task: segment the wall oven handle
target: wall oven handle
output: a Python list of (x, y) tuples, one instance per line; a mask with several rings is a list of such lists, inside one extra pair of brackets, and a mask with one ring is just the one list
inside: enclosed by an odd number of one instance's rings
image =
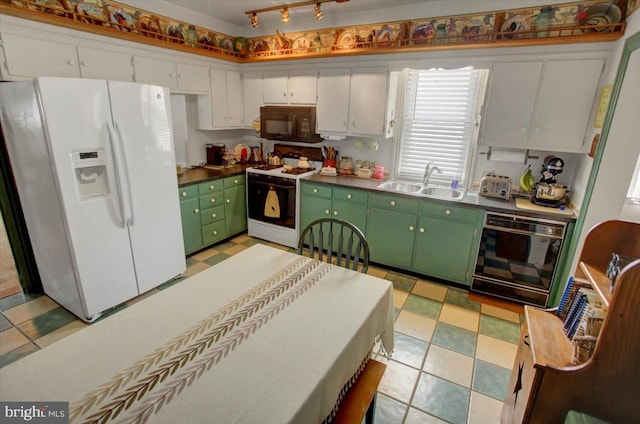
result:
[(561, 239), (564, 237), (560, 236), (547, 234), (528, 231), (508, 228), (498, 226), (494, 226), (485, 224), (482, 228), (505, 232), (530, 236), (531, 235), (535, 235), (546, 238)]

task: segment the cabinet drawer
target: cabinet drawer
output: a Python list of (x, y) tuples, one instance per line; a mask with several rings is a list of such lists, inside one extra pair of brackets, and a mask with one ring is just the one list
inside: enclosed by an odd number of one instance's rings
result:
[(220, 240), (226, 236), (225, 223), (223, 219), (222, 221), (217, 221), (202, 227), (202, 232), (203, 244), (206, 245), (213, 243)]
[(198, 186), (196, 185), (190, 185), (192, 186), (188, 186), (179, 188), (179, 196), (180, 200), (184, 200), (192, 198), (197, 196), (198, 194)]
[(198, 191), (200, 195), (206, 194), (217, 191), (221, 190), (224, 188), (224, 184), (223, 179), (216, 179), (218, 180), (213, 180), (203, 183), (198, 184)]
[(333, 197), (334, 195), (334, 200), (338, 200), (342, 201), (358, 203), (366, 203), (368, 198), (368, 194), (366, 192), (354, 190), (338, 188), (335, 187)]
[(204, 209), (219, 205), (224, 205), (224, 196), (222, 191), (217, 192), (207, 195), (199, 197), (199, 203), (200, 209)]
[(331, 187), (322, 185), (306, 184), (302, 184), (302, 193), (308, 195), (320, 197), (331, 198), (333, 190)]
[(429, 202), (423, 200), (420, 205), (420, 213), (442, 218), (447, 218), (454, 219), (459, 221), (476, 222), (480, 214), (482, 214), (482, 210), (473, 208), (469, 208), (444, 204)]
[(233, 176), (225, 178), (223, 184), (224, 184), (224, 188), (228, 188), (236, 186), (245, 184), (245, 175), (243, 174)]
[(221, 205), (215, 207), (206, 209), (207, 210), (202, 210), (200, 215), (201, 217), (201, 225), (204, 226), (211, 223), (225, 218), (225, 212), (224, 205), (220, 204)]
[(369, 195), (369, 206), (382, 208), (409, 212), (417, 214), (419, 207), (419, 201), (416, 199), (411, 199), (400, 197), (390, 196), (373, 193)]

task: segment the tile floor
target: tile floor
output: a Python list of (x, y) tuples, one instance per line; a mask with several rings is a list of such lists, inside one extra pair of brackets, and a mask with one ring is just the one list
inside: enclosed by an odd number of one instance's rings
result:
[[(379, 389), (376, 417), (377, 424), (457, 423), (498, 423), (511, 369), (516, 353), (521, 315), (513, 311), (470, 300), (466, 291), (432, 282), (371, 265), (368, 273), (394, 282), (395, 326), (395, 350), (391, 360), (375, 355), (388, 366)], [(0, 300), (0, 367), (10, 363), (86, 327), (86, 325), (46, 296), (32, 296), (19, 293)], [(188, 258), (187, 276), (193, 275), (261, 241), (243, 234), (224, 243), (198, 253)], [(111, 314), (180, 281), (169, 283), (116, 308)], [(264, 242), (285, 249), (289, 248)]]

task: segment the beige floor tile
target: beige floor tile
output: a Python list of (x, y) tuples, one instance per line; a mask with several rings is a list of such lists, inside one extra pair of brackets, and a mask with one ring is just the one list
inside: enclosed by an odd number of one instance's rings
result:
[(241, 244), (236, 244), (236, 245), (232, 247), (225, 250), (224, 251), (223, 253), (230, 255), (234, 255), (248, 248), (248, 246)]
[(149, 291), (126, 302), (126, 304), (130, 306), (135, 304), (159, 292), (159, 290), (157, 289), (153, 289)]
[(393, 292), (394, 307), (400, 309), (403, 307), (409, 295), (410, 294), (402, 290), (394, 289)]
[(6, 317), (14, 324), (18, 324), (31, 319), (60, 306), (47, 296), (42, 296), (9, 309), (3, 312)]
[(207, 263), (201, 262), (198, 263), (193, 265), (187, 268), (186, 273), (185, 273), (187, 277), (190, 277), (210, 267)]
[(500, 422), (500, 417), (503, 405), (503, 402), (482, 394), (478, 392), (472, 391), (470, 398), (469, 415), (468, 424), (495, 424)]
[(444, 303), (439, 318), (440, 321), (476, 332), (478, 331), (480, 314), (477, 312), (455, 305), (447, 303)]
[(468, 388), (471, 387), (474, 359), (470, 357), (436, 345), (431, 345), (429, 349), (425, 363), (423, 367), (424, 371)]
[(420, 315), (405, 311), (401, 311), (396, 319), (394, 329), (399, 332), (426, 341), (430, 341), (434, 332), (437, 321)]
[(26, 344), (30, 342), (29, 339), (16, 328), (13, 327), (0, 332), (0, 355), (4, 354), (8, 352)]
[(246, 234), (241, 234), (230, 240), (235, 243), (242, 243), (251, 238)]
[(388, 271), (384, 269), (373, 266), (370, 265), (366, 274), (381, 278), (383, 278), (387, 275)]
[(212, 257), (220, 253), (222, 253), (218, 250), (213, 248), (212, 249), (208, 249), (200, 252), (190, 257), (194, 259), (194, 260), (201, 261), (203, 261)]
[(418, 280), (415, 285), (412, 291), (413, 294), (443, 302), (446, 296), (447, 291), (447, 287), (439, 284), (428, 281), (422, 280)]
[(481, 311), (482, 313), (503, 319), (509, 321), (514, 322), (520, 324), (520, 319), (519, 315), (520, 314), (490, 305), (482, 304)]
[(80, 320), (76, 320), (44, 336), (34, 340), (34, 341), (41, 349), (67, 337), (74, 333), (83, 329), (89, 325)]
[(392, 360), (387, 362), (387, 366), (381, 382), (379, 386), (378, 391), (386, 395), (406, 403), (409, 403), (413, 390), (419, 375), (420, 371)]
[(479, 333), (476, 352), (476, 358), (509, 369), (513, 367), (517, 353), (517, 345), (501, 340), (481, 334)]

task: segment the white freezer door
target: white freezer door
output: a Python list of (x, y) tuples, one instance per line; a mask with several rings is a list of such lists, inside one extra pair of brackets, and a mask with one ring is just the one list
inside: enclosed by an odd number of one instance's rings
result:
[(124, 82), (109, 81), (113, 120), (123, 144), (125, 160), (128, 165), (128, 186), (131, 191), (130, 218), (129, 229), (139, 291), (143, 293), (186, 271), (178, 192), (175, 157), (171, 124), (169, 90), (163, 87)]
[[(48, 145), (63, 209), (62, 213), (68, 236), (68, 243), (75, 261), (77, 287), (56, 287), (56, 291), (72, 298), (78, 290), (84, 300), (85, 314), (88, 318), (138, 295), (128, 232), (122, 218), (114, 169), (107, 125), (111, 120), (109, 94), (106, 81), (54, 78), (40, 78), (38, 83), (44, 110), (43, 114), (48, 131)], [(110, 195), (80, 200), (75, 170), (72, 164), (72, 152), (83, 149), (104, 149)]]

